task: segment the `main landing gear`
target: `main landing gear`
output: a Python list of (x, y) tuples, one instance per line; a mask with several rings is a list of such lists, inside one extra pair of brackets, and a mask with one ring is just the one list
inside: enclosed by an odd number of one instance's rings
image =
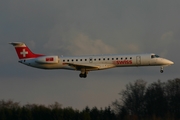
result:
[(79, 76), (81, 78), (86, 78), (87, 77), (87, 73), (86, 72), (84, 73), (80, 73)]
[(162, 73), (164, 72), (163, 67), (160, 68), (160, 69), (161, 74)]

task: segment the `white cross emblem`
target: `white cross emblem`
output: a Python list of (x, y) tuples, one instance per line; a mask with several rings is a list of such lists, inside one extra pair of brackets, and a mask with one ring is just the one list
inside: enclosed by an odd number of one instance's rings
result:
[(24, 48), (22, 52), (19, 53), (22, 55), (24, 56), (22, 57), (26, 57), (26, 53), (27, 55), (28, 53)]

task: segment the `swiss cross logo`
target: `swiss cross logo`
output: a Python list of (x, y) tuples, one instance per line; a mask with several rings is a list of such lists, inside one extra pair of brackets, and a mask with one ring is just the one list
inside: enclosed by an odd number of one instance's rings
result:
[(27, 52), (24, 48), (22, 52), (19, 53), (22, 55), (24, 56), (22, 57), (26, 57), (26, 54), (28, 54), (28, 50)]

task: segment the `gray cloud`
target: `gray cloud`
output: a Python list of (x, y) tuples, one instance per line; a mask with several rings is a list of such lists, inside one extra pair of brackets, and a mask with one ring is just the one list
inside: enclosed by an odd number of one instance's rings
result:
[[(66, 1), (62, 0), (58, 1), (51, 1), (47, 0), (39, 1), (34, 0), (26, 1), (15, 0), (13, 1), (0, 1), (0, 9), (1, 13), (0, 20), (0, 53), (2, 57), (0, 64), (1, 97), (5, 99), (12, 99), (23, 102), (49, 104), (58, 101), (65, 106), (72, 106), (78, 108), (83, 108), (85, 105), (102, 107), (108, 105), (112, 100), (117, 99), (118, 93), (127, 83), (140, 78), (144, 79), (150, 82), (159, 79), (165, 80), (177, 77), (179, 77), (179, 73), (180, 55), (178, 54), (178, 50), (180, 43), (180, 23), (179, 25), (180, 18), (179, 14), (180, 8), (180, 2), (177, 0), (171, 1), (167, 0), (135, 1), (111, 1), (107, 0), (103, 1)], [(97, 54), (104, 54), (117, 53), (121, 54), (132, 53), (145, 53), (154, 52), (175, 62), (175, 65), (165, 68), (165, 74), (159, 74), (159, 67), (137, 68), (121, 68), (104, 71), (90, 72), (86, 80), (79, 79), (78, 76), (79, 72), (56, 70), (48, 71), (31, 68), (21, 65), (17, 63), (17, 57), (13, 47), (6, 43), (14, 41), (21, 41), (26, 43), (34, 52), (46, 54), (68, 55)]]
[[(115, 53), (115, 49), (113, 47), (106, 44), (101, 40), (100, 39), (94, 40), (91, 39), (87, 36), (82, 33), (77, 33), (74, 35), (73, 36), (70, 32), (69, 34), (69, 36), (63, 36), (62, 34), (62, 37), (58, 36), (60, 37), (58, 38), (62, 38), (61, 40), (57, 39), (58, 37), (54, 37), (47, 42), (44, 46), (45, 48), (57, 50), (65, 52), (62, 54), (68, 54), (68, 53), (72, 55), (87, 55), (92, 54), (90, 55), (105, 54)], [(71, 36), (72, 37), (68, 37), (70, 36)]]

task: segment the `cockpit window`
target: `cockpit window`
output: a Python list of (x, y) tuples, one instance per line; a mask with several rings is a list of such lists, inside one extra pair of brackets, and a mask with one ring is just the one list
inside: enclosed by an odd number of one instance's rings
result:
[(159, 56), (157, 55), (151, 55), (151, 58), (159, 58)]
[(157, 58), (160, 56), (156, 55), (154, 56)]

